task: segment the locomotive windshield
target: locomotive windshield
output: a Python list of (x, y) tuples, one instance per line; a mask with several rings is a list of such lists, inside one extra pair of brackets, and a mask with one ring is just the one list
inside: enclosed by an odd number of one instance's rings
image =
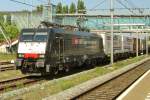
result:
[(28, 32), (26, 33), (22, 33), (20, 40), (23, 42), (29, 42), (27, 41), (38, 42), (46, 42), (48, 37), (47, 32), (41, 32), (33, 33), (29, 32), (31, 33)]
[(34, 33), (32, 33), (26, 32), (28, 33), (23, 33), (21, 37), (21, 41), (25, 42), (30, 41), (34, 40), (33, 39)]
[(39, 42), (43, 41), (43, 42), (47, 41), (47, 37), (48, 38), (46, 31), (45, 33), (39, 32), (40, 33), (36, 33), (34, 36), (34, 41), (38, 41)]

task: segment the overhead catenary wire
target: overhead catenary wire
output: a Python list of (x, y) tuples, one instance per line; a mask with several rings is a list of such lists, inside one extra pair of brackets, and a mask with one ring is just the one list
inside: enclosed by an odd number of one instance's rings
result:
[[(140, 14), (144, 16), (144, 13), (143, 13), (145, 9), (146, 8), (140, 8), (135, 5), (134, 6), (134, 2), (133, 4), (131, 0), (130, 1), (128, 0), (124, 0), (129, 4), (130, 4), (131, 7), (133, 7), (133, 10), (138, 10)], [(144, 21), (146, 20), (141, 19)], [(131, 9), (130, 8), (130, 10), (131, 10)]]
[[(10, 1), (21, 4), (25, 5), (36, 8), (38, 6), (34, 5), (33, 6), (33, 1), (32, 4), (24, 2), (23, 2), (16, 0), (10, 0)], [(45, 1), (45, 0), (36, 0), (42, 3), (50, 3)]]
[(142, 14), (144, 10), (144, 9), (139, 7), (135, 5), (134, 6), (134, 2), (133, 4), (131, 0), (129, 1), (130, 0), (125, 0), (130, 6), (134, 8), (134, 10), (138, 10), (140, 14), (141, 13)]
[(134, 11), (130, 9), (124, 4), (119, 0), (116, 0), (117, 2), (130, 11), (132, 14), (137, 15), (137, 14), (133, 12)]
[[(136, 10), (141, 9), (145, 9), (150, 10), (150, 8), (136, 8), (135, 5), (131, 4), (133, 3), (130, 4), (134, 6), (134, 8), (129, 8), (121, 2), (118, 0), (121, 5), (123, 5), (124, 8), (114, 8), (119, 10), (123, 9), (127, 9), (132, 13), (135, 15), (136, 14), (132, 11), (135, 9), (138, 9)], [(105, 10), (110, 10), (108, 9), (103, 9), (105, 8), (101, 9), (95, 9), (98, 7), (104, 3), (105, 3), (106, 0), (104, 0), (98, 3), (98, 4), (91, 8), (90, 9), (86, 9), (86, 11), (92, 11)], [(18, 3), (29, 6), (34, 7), (38, 7), (34, 5), (29, 3), (23, 2), (16, 0), (10, 0), (10, 1)], [(38, 1), (42, 3), (42, 2), (47, 3), (47, 1), (43, 0), (36, 0)], [(128, 2), (130, 1), (126, 0), (124, 1), (128, 1)], [(64, 13), (64, 15), (65, 15), (65, 14)]]
[(128, 0), (125, 0), (131, 7), (136, 8), (138, 7), (135, 5), (133, 5), (135, 4)]
[(100, 2), (93, 7), (92, 6), (91, 10), (96, 8), (103, 4), (106, 0), (104, 0)]
[(19, 1), (15, 0), (10, 0), (10, 1), (18, 3), (29, 6), (33, 7), (37, 7), (36, 6), (31, 4)]
[(43, 3), (48, 3), (44, 0), (37, 0), (38, 2)]

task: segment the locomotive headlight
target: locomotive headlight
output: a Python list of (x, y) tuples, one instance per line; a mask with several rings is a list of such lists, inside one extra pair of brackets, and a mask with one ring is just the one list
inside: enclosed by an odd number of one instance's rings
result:
[(22, 54), (18, 54), (18, 57), (24, 57), (24, 55)]
[(44, 58), (45, 56), (46, 55), (42, 54), (38, 56), (41, 58)]

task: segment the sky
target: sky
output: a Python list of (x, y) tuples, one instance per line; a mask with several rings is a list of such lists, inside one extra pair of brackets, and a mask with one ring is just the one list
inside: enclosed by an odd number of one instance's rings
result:
[[(3, 1), (1, 0), (0, 7), (0, 11), (16, 11), (25, 10), (29, 9), (30, 10), (34, 8), (35, 7), (28, 6), (21, 4), (13, 2), (10, 0), (3, 0)], [(120, 1), (128, 7), (131, 8), (131, 7), (146, 8), (150, 8), (150, 0), (119, 0)], [(104, 1), (104, 3), (99, 6), (96, 7), (96, 9), (102, 9), (104, 8), (109, 9), (109, 0), (84, 0), (85, 2), (85, 4), (88, 10), (89, 9), (94, 8), (97, 4)], [(35, 5), (43, 4), (47, 2), (47, 0), (16, 0), (18, 1), (25, 2), (30, 4)], [(75, 2), (76, 4), (77, 0), (52, 0), (50, 1), (54, 4), (58, 4), (56, 3), (61, 2), (63, 3), (63, 5), (67, 4), (68, 6), (71, 2)], [(122, 5), (116, 2), (114, 3), (116, 8), (118, 7), (119, 8), (125, 8)], [(129, 3), (125, 2), (128, 1), (129, 1)], [(118, 0), (116, 0), (114, 0), (116, 1)]]

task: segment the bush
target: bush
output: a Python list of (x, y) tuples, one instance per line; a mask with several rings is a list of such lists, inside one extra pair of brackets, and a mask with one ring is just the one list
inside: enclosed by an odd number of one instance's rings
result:
[[(4, 30), (2, 30), (6, 33), (6, 37), (7, 36), (12, 40), (16, 39), (18, 37), (19, 33), (19, 31), (16, 25), (14, 24), (10, 24), (6, 23), (6, 24), (1, 23), (2, 27), (3, 25)], [(0, 34), (0, 42), (4, 42), (5, 40), (2, 34)]]
[(15, 25), (6, 25), (5, 28), (7, 35), (12, 39), (17, 38), (17, 37), (19, 33), (19, 31)]

